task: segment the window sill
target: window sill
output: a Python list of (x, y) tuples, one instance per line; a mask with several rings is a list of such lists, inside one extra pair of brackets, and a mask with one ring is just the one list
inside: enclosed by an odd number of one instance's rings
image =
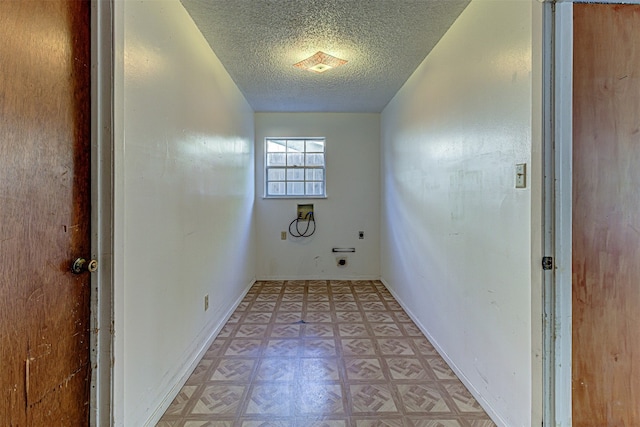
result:
[(325, 199), (329, 198), (326, 195), (322, 196), (262, 196), (262, 199), (268, 200), (273, 199), (296, 199), (300, 200), (315, 199)]

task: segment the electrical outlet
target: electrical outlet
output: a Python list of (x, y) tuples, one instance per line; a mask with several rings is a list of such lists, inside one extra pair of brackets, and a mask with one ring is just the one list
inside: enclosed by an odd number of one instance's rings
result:
[(358, 233), (359, 239), (364, 239), (364, 231), (359, 231)]
[(209, 307), (209, 296), (207, 293), (204, 297), (204, 310), (207, 311)]
[(285, 231), (281, 231), (281, 240), (287, 240), (287, 232)]

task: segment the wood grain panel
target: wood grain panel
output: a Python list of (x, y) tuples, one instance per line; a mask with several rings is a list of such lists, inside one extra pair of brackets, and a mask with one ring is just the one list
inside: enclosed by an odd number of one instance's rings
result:
[(575, 4), (574, 9), (573, 232), (573, 425), (577, 427), (588, 426), (640, 426), (640, 5)]
[(90, 76), (89, 2), (62, 0), (32, 0), (28, 1), (0, 1), (0, 222), (0, 426), (87, 425), (89, 400), (89, 273), (76, 276), (69, 272), (70, 262), (77, 256), (89, 256), (89, 252)]

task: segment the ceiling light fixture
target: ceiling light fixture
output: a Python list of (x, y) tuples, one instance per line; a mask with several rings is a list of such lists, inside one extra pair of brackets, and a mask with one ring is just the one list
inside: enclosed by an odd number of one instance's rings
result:
[(295, 67), (312, 71), (317, 73), (321, 73), (330, 69), (343, 65), (349, 61), (341, 59), (320, 51), (319, 51), (312, 56), (304, 60), (294, 64)]

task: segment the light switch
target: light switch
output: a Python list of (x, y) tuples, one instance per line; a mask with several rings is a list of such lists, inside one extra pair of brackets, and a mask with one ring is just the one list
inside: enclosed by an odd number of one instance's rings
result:
[(526, 188), (526, 163), (516, 164), (516, 182), (515, 187), (518, 188)]

